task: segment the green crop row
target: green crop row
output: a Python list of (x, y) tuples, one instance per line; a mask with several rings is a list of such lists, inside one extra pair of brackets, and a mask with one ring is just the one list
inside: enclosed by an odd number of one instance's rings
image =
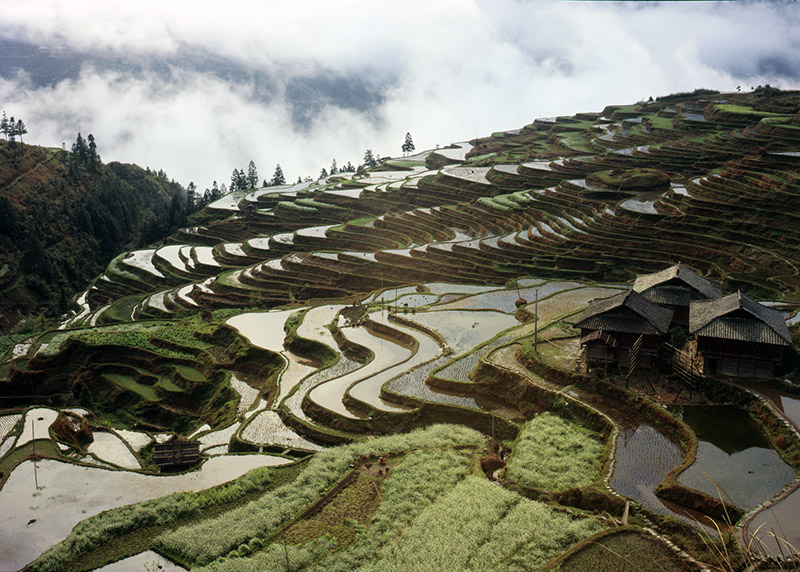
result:
[(467, 443), (478, 443), (482, 437), (476, 431), (459, 426), (441, 425), (403, 435), (388, 436), (325, 450), (317, 454), (303, 473), (293, 482), (283, 486), (240, 508), (232, 510), (217, 519), (206, 521), (163, 534), (155, 540), (157, 548), (185, 562), (196, 564), (207, 564), (229, 553), (254, 538), (265, 539), (272, 535), (283, 525), (317, 499), (349, 470), (349, 466), (358, 456), (376, 452), (382, 454), (425, 448), (445, 448)]
[(543, 490), (556, 491), (568, 488), (586, 486), (598, 480), (605, 448), (597, 438), (586, 430), (549, 412), (545, 412), (537, 416), (522, 427), (509, 462), (508, 476), (521, 484)]
[(193, 359), (191, 355), (155, 346), (150, 341), (150, 334), (145, 332), (133, 331), (87, 331), (78, 333), (74, 338), (75, 339), (91, 345), (105, 345), (128, 346), (137, 348), (169, 357)]
[(273, 478), (274, 469), (264, 468), (257, 468), (233, 482), (197, 493), (186, 492), (176, 493), (150, 501), (126, 506), (90, 517), (77, 525), (66, 539), (47, 551), (30, 566), (30, 572), (45, 572), (61, 570), (66, 562), (69, 562), (124, 533), (155, 524), (168, 524), (187, 517), (199, 514), (203, 509), (233, 501), (249, 493), (265, 488)]

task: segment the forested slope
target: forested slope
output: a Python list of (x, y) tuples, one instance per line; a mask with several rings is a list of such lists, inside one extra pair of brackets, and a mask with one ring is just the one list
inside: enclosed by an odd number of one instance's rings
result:
[(169, 181), (163, 172), (153, 172), (134, 165), (117, 163), (103, 164), (98, 156), (90, 154), (87, 147), (79, 145), (80, 153), (0, 141), (0, 294), (0, 332), (6, 332), (26, 316), (43, 312), (55, 316), (69, 310), (69, 300), (119, 252), (157, 240), (176, 228), (183, 219), (184, 190), (179, 184)]

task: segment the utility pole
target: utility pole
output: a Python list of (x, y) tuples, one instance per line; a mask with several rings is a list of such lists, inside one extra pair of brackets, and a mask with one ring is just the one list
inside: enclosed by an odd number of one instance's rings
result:
[(539, 318), (538, 313), (538, 287), (535, 292), (535, 310), (534, 333), (534, 349), (535, 353), (538, 353), (538, 322)]

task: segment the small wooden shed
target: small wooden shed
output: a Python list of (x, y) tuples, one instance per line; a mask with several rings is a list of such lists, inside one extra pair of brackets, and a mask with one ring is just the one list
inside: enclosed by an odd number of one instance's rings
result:
[(602, 367), (605, 371), (611, 366), (617, 366), (628, 369), (631, 365), (631, 351), (635, 345), (638, 362), (638, 367), (648, 369), (654, 367), (664, 337), (668, 332), (672, 317), (673, 310), (652, 303), (632, 289), (607, 298), (593, 300), (580, 316), (574, 326), (581, 329), (581, 345), (585, 347), (586, 365), (587, 369)]
[(703, 278), (687, 266), (679, 263), (656, 273), (637, 276), (632, 289), (645, 297), (648, 301), (674, 310), (672, 321), (673, 325), (689, 326), (689, 309), (692, 301), (707, 299), (717, 299), (723, 296), (720, 283)]
[(772, 377), (781, 369), (786, 348), (792, 344), (790, 333), (783, 317), (780, 313), (762, 305), (739, 291), (715, 300), (699, 300), (691, 303), (689, 332), (696, 339), (696, 354), (700, 362), (701, 372), (712, 374), (720, 374), (741, 377)]
[(177, 440), (166, 443), (154, 445), (153, 460), (155, 464), (159, 469), (170, 468), (179, 468), (195, 464), (199, 461), (200, 453), (200, 442), (195, 440), (190, 441), (184, 440)]

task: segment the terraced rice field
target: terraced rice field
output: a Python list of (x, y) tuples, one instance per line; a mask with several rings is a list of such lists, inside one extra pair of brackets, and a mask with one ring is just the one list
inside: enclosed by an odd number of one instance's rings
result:
[[(97, 439), (89, 448), (101, 461), (65, 442), (54, 445), (49, 431), (58, 411), (40, 406), (26, 413), (22, 436), (3, 439), (23, 412), (0, 416), (0, 463), (25, 453), (35, 423), (36, 437), (68, 458), (152, 471), (150, 442), (195, 436), (210, 459), (189, 478), (228, 465), (232, 477), (255, 465), (284, 462), (264, 455), (230, 455), (232, 446), (317, 452), (313, 464), (321, 473), (300, 478), (289, 502), (265, 494), (256, 525), (242, 506), (223, 539), (218, 521), (198, 525), (210, 539), (198, 550), (189, 529), (161, 537), (159, 547), (171, 547), (197, 570), (284, 569), (287, 553), (308, 569), (487, 569), (496, 564), (538, 566), (604, 525), (594, 518), (569, 518), (551, 506), (541, 506), (467, 474), (466, 454), (440, 443), (433, 452), (392, 441), (391, 477), (376, 481), (381, 498), (408, 499), (417, 486), (436, 491), (408, 502), (373, 506), (375, 521), (333, 552), (320, 535), (309, 545), (287, 545), (269, 536), (324, 495), (379, 438), (361, 441), (336, 460), (326, 447), (396, 429), (393, 421), (453, 415), (481, 431), (464, 438), (479, 447), (488, 414), (472, 395), (484, 380), (468, 378), (482, 356), (536, 384), (536, 377), (517, 361), (518, 343), (538, 329), (542, 358), (568, 370), (579, 350), (570, 320), (593, 299), (612, 295), (637, 274), (657, 270), (680, 260), (731, 288), (795, 305), (800, 299), (800, 235), (794, 213), (800, 210), (800, 139), (793, 113), (768, 112), (755, 94), (726, 94), (727, 106), (700, 95), (639, 105), (611, 106), (597, 113), (537, 120), (521, 128), (400, 159), (389, 159), (382, 168), (221, 197), (160, 246), (120, 254), (80, 297), (58, 331), (13, 341), (0, 368), (0, 376), (25, 397), (33, 385), (53, 403), (82, 404)], [(54, 501), (50, 493), (82, 495), (87, 474), (116, 499), (101, 498), (86, 514), (111, 507), (119, 498), (138, 500), (167, 490), (137, 483), (172, 482), (188, 488), (189, 481), (135, 474), (128, 470), (107, 471), (46, 460), (40, 466), (46, 493), (31, 502), (29, 461), (13, 466), (0, 495), (17, 519), (38, 518), (29, 542), (0, 527), (0, 555), (19, 545), (0, 568), (18, 569), (84, 517), (68, 502)], [(680, 482), (707, 493), (707, 473), (742, 507), (755, 506), (779, 490), (793, 474), (766, 445), (731, 452), (701, 437), (697, 463), (682, 473)], [(652, 493), (664, 476), (682, 461), (681, 451), (655, 428), (645, 424), (620, 433), (611, 487), (658, 514), (677, 516)], [(641, 169), (667, 172), (671, 189), (632, 191), (602, 186), (602, 173)], [(425, 382), (429, 377), (464, 382), (463, 395), (440, 394)], [(291, 315), (307, 309), (293, 339), (283, 330)], [(789, 395), (778, 398), (788, 417), (797, 420), (797, 399)], [(383, 333), (343, 325), (369, 318), (384, 326)], [(774, 108), (796, 109), (790, 95), (779, 95)], [(512, 455), (511, 472), (526, 480), (514, 463), (526, 454), (522, 445)], [(420, 330), (386, 319), (391, 312), (420, 326)], [(438, 468), (413, 481), (422, 461)], [(117, 427), (119, 438), (99, 430), (105, 422)], [(542, 388), (561, 390), (553, 380), (541, 379)], [(547, 450), (541, 464), (561, 456)], [(556, 491), (562, 484), (529, 484)]]

